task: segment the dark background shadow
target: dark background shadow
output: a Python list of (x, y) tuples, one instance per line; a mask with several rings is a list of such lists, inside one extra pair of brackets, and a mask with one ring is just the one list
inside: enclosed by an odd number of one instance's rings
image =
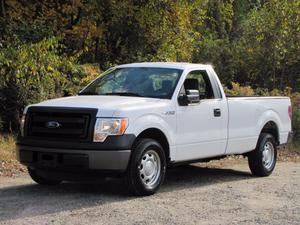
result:
[[(72, 210), (99, 205), (108, 204), (115, 202), (125, 201), (138, 197), (135, 197), (129, 194), (123, 179), (107, 179), (103, 181), (95, 183), (63, 183), (57, 186), (42, 186), (34, 184), (23, 185), (0, 188), (0, 221), (55, 213), (63, 211)], [(222, 182), (227, 182), (236, 181), (244, 179), (249, 179), (253, 176), (249, 173), (229, 169), (207, 168), (191, 165), (187, 165), (168, 169), (165, 182), (159, 192), (163, 193), (168, 192), (176, 191), (187, 188), (197, 188)], [(143, 197), (145, 198), (152, 198), (151, 197)]]

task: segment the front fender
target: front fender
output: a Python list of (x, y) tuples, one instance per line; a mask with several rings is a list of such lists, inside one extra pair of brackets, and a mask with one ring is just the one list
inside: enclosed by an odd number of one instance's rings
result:
[[(130, 121), (129, 127), (127, 128), (126, 133), (136, 134), (134, 135), (137, 136), (143, 132), (145, 130), (151, 128), (155, 128), (161, 130), (165, 135), (167, 139), (170, 146), (174, 145), (174, 131), (176, 130), (176, 126), (175, 129), (169, 125), (169, 124), (163, 117), (156, 114), (149, 114), (138, 117), (134, 121)], [(175, 116), (174, 119), (175, 121)], [(177, 123), (172, 123), (175, 124)]]

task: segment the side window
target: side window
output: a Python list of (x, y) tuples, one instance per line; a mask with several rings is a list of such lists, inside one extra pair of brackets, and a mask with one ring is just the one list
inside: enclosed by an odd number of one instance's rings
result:
[(185, 93), (185, 90), (192, 89), (196, 90), (195, 89), (199, 91), (199, 95), (200, 99), (211, 99), (215, 98), (214, 95), (211, 83), (207, 74), (206, 71), (201, 71), (196, 70), (198, 71), (193, 71), (188, 74), (184, 83), (184, 85), (181, 90), (181, 93)]

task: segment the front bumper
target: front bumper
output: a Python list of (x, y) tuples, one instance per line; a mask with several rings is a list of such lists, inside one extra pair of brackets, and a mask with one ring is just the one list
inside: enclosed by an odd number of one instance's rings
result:
[(36, 147), (17, 144), (17, 159), (24, 165), (37, 169), (55, 170), (68, 171), (86, 171), (91, 170), (117, 172), (124, 172), (126, 169), (130, 158), (131, 150), (87, 150), (85, 149), (81, 150), (53, 148), (40, 147)]
[(38, 169), (45, 169), (49, 171), (55, 170), (76, 172), (89, 171), (93, 170), (96, 171), (104, 171), (121, 172), (126, 170), (130, 156), (133, 143), (136, 137), (132, 134), (126, 134), (119, 136), (110, 136), (103, 142), (96, 143), (92, 142), (80, 142), (67, 140), (65, 141), (59, 140), (25, 137), (19, 137), (17, 143), (17, 159), (23, 164), (30, 167)]

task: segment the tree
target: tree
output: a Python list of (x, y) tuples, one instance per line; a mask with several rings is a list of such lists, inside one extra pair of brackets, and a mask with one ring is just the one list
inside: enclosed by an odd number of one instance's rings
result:
[(45, 39), (37, 43), (31, 44), (23, 44), (18, 42), (0, 49), (0, 116), (1, 120), (5, 122), (3, 128), (12, 132), (16, 132), (19, 126), (19, 118), (21, 117), (24, 106), (44, 100), (61, 96), (66, 92), (75, 92), (73, 85), (76, 84), (76, 78), (82, 76), (82, 69), (75, 64), (75, 59), (59, 54), (59, 49), (62, 48), (57, 38)]

